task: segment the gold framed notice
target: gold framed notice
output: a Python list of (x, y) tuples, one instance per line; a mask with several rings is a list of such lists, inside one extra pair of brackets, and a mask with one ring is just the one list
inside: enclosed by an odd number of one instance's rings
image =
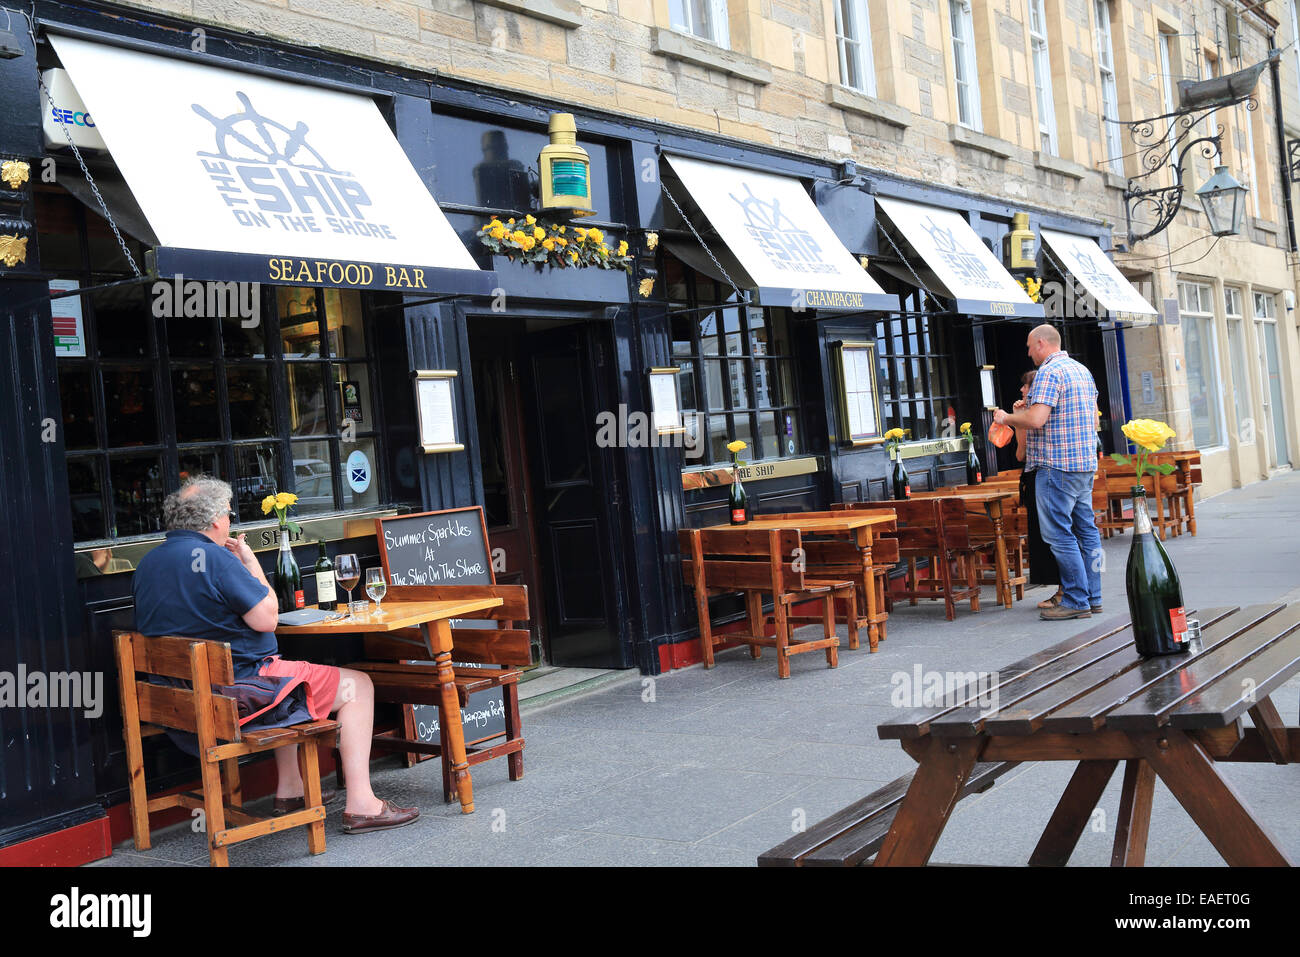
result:
[(677, 377), (682, 370), (678, 367), (652, 367), (647, 372), (651, 410), (652, 425), (658, 435), (679, 434), (686, 432), (680, 409), (678, 383)]
[(452, 380), (459, 374), (456, 370), (419, 370), (414, 373), (419, 438), (422, 451), (426, 453), (464, 451), (464, 445), (457, 440), (455, 408)]
[(882, 441), (879, 396), (876, 369), (876, 347), (874, 342), (844, 340), (832, 344), (837, 358), (835, 366), (838, 371), (838, 398), (840, 426), (843, 443), (857, 447), (878, 444)]

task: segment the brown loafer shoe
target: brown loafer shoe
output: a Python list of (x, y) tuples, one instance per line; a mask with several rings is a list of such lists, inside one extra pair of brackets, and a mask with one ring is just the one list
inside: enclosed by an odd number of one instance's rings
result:
[[(281, 816), (288, 813), (305, 809), (305, 797), (283, 798), (274, 798), (273, 816)], [(339, 794), (335, 788), (322, 789), (322, 805), (327, 805), (333, 802)]]
[(1040, 618), (1044, 620), (1066, 620), (1079, 618), (1084, 619), (1092, 617), (1090, 608), (1076, 609), (1064, 605), (1060, 605), (1054, 608), (1045, 609), (1040, 612)]
[(415, 821), (419, 816), (419, 808), (398, 806), (384, 799), (382, 812), (375, 815), (356, 815), (345, 812), (343, 816), (342, 829), (343, 833), (358, 833), (391, 829), (405, 826)]

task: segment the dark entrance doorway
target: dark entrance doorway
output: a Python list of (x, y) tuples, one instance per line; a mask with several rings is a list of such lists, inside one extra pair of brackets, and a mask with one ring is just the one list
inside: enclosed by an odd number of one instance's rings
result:
[(533, 606), (537, 657), (552, 665), (616, 669), (629, 666), (624, 633), (626, 615), (620, 614), (616, 496), (611, 451), (595, 446), (595, 420), (599, 409), (613, 408), (612, 383), (604, 382), (602, 357), (610, 354), (607, 328), (603, 324), (572, 321), (470, 317), (469, 336), (485, 508), (491, 547), (503, 550), (505, 571), (497, 573), (498, 582), (528, 584)]

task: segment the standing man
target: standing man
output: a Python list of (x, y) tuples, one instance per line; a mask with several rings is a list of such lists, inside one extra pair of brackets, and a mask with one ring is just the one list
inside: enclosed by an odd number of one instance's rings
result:
[(1061, 349), (1060, 332), (1046, 324), (1033, 328), (1027, 340), (1028, 354), (1038, 368), (1023, 411), (1010, 414), (998, 408), (994, 414), (994, 422), (1027, 430), (1026, 469), (1034, 471), (1040, 529), (1059, 566), (1063, 594), (1059, 606), (1041, 610), (1040, 617), (1047, 620), (1086, 618), (1102, 610), (1100, 565), (1101, 543), (1092, 508), (1092, 487), (1097, 465), (1097, 388), (1091, 372)]

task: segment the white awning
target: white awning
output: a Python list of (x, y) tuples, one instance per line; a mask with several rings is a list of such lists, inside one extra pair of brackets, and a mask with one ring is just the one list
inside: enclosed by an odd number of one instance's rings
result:
[(798, 179), (670, 155), (669, 163), (698, 206), (748, 274), (749, 286), (758, 290), (758, 301), (761, 305), (849, 312), (868, 310), (895, 311), (899, 308), (897, 297), (886, 293), (841, 243)]
[(493, 274), (481, 271), (437, 205), (370, 98), (52, 34), (53, 46), (159, 241), (155, 268), (164, 276), (429, 292), (487, 293), (495, 284)]
[(877, 196), (877, 203), (915, 251), (944, 289), (936, 291), (955, 301), (956, 312), (987, 316), (1043, 317), (1042, 305), (1034, 303), (1016, 281), (984, 244), (963, 215), (952, 210)]
[(1157, 315), (1157, 310), (1147, 303), (1132, 285), (1121, 273), (1095, 240), (1087, 237), (1050, 230), (1042, 228), (1040, 235), (1066, 268), (1098, 303), (1100, 307), (1094, 314), (1105, 312), (1150, 315)]

